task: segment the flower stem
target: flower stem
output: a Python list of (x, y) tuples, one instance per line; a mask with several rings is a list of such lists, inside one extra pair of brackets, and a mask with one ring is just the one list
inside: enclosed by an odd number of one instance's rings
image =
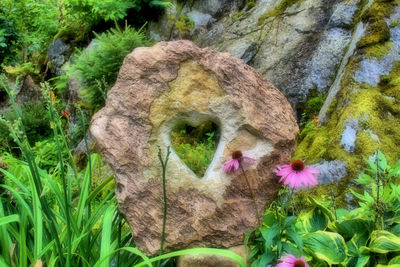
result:
[[(163, 199), (163, 221), (161, 239), (160, 250), (159, 255), (162, 255), (165, 236), (165, 229), (167, 213), (167, 206), (166, 185), (166, 168), (170, 153), (170, 148), (168, 145), (167, 149), (167, 153), (164, 161), (161, 154), (161, 148), (159, 148), (158, 155), (159, 160), (162, 166), (162, 179)], [(160, 261), (158, 261), (156, 266), (160, 266)]]
[(258, 208), (255, 197), (254, 193), (248, 179), (243, 167), (240, 161), (239, 160), (239, 165), (242, 171), (243, 175), (244, 176), (252, 198), (254, 203), (256, 217), (259, 224), (261, 226), (260, 216), (259, 216), (258, 212)]

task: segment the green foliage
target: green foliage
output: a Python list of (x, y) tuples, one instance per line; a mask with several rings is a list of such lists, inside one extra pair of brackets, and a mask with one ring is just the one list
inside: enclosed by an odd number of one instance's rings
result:
[(76, 72), (79, 78), (83, 80), (84, 88), (82, 92), (82, 96), (90, 109), (94, 111), (100, 108), (104, 105), (106, 94), (115, 81), (125, 56), (138, 46), (146, 46), (150, 44), (141, 29), (138, 31), (128, 26), (123, 30), (116, 28), (100, 35), (96, 35), (97, 38), (93, 48), (86, 52), (79, 53), (74, 63), (69, 70), (69, 74)]
[(143, 14), (139, 13), (144, 9), (149, 9), (154, 11), (155, 9), (173, 6), (170, 2), (155, 0), (111, 0), (107, 1), (91, 0), (62, 0), (63, 4), (63, 8), (61, 14), (61, 26), (56, 36), (65, 39), (73, 39), (77, 41), (81, 41), (85, 39), (92, 28), (96, 25), (102, 22), (113, 21), (119, 21), (127, 17), (128, 13), (133, 10), (137, 13), (136, 19), (139, 20)]
[[(250, 245), (251, 251), (249, 259), (254, 261), (251, 266), (265, 266), (269, 264), (275, 264), (278, 259), (286, 254), (292, 254), (296, 256), (304, 256), (310, 266), (376, 266), (380, 264), (393, 264), (399, 262), (400, 256), (400, 165), (390, 166), (382, 152), (377, 150), (374, 161), (367, 161), (368, 167), (356, 181), (365, 189), (363, 194), (352, 191), (354, 196), (359, 199), (359, 208), (348, 210), (335, 208), (334, 198), (326, 202), (318, 201), (309, 196), (308, 199), (312, 206), (312, 210), (304, 210), (298, 215), (286, 188), (281, 189), (276, 200), (265, 213), (263, 226), (254, 232), (255, 242)], [(249, 235), (246, 240), (250, 240)]]
[(7, 66), (3, 67), (5, 71), (9, 74), (16, 76), (24, 76), (32, 74), (39, 74), (38, 66), (35, 64), (31, 62), (24, 62), (26, 63), (18, 64), (15, 66)]
[[(47, 111), (45, 107), (42, 103), (34, 102), (28, 102), (22, 106), (21, 113), (21, 120), (25, 127), (27, 137), (33, 144), (38, 141), (42, 140), (50, 136), (52, 132), (50, 125), (49, 117)], [(0, 127), (1, 131), (0, 136), (0, 144), (10, 152), (15, 152), (16, 143), (15, 143), (10, 135), (9, 129), (4, 121), (0, 121)], [(11, 123), (17, 120), (17, 115), (12, 111), (3, 114), (3, 118)]]
[(171, 140), (174, 149), (181, 159), (200, 179), (205, 173), (214, 156), (218, 141), (216, 131), (217, 133), (217, 126), (211, 122), (207, 122), (200, 125), (196, 128), (189, 126), (181, 126), (171, 132)]
[[(89, 160), (87, 166), (80, 172), (76, 171), (67, 142), (62, 130), (60, 117), (56, 115), (51, 92), (49, 86), (45, 84), (43, 88), (54, 138), (53, 142), (43, 143), (35, 149), (38, 157), (44, 156), (53, 148), (57, 161), (35, 158), (35, 154), (26, 137), (25, 128), (21, 121), (21, 112), (13, 99), (13, 95), (9, 94), (13, 109), (17, 117), (15, 127), (8, 124), (10, 132), (24, 155), (22, 160), (9, 156), (6, 161), (8, 166), (7, 170), (0, 168), (0, 172), (4, 177), (5, 183), (0, 185), (0, 254), (0, 266), (62, 266), (104, 267), (112, 265), (119, 266), (152, 266), (153, 262), (163, 260), (163, 266), (169, 266), (165, 260), (175, 256), (191, 254), (212, 254), (225, 256), (237, 262), (240, 266), (244, 267), (244, 259), (229, 250), (203, 248), (183, 250), (169, 253), (150, 259), (136, 248), (132, 247), (133, 243), (126, 220), (118, 213), (117, 202), (112, 189), (109, 193), (105, 190), (113, 180), (113, 175), (102, 176), (102, 182), (96, 186), (93, 182), (97, 167), (102, 165), (100, 156), (87, 151)], [(53, 165), (48, 170), (40, 168), (38, 164), (45, 166)], [(5, 87), (6, 91), (10, 93), (9, 87)], [(85, 119), (82, 119), (82, 125), (85, 125)]]
[(58, 24), (57, 18), (59, 7), (58, 8), (59, 0), (25, 0), (21, 1), (11, 0), (2, 0), (0, 3), (0, 8), (2, 11), (2, 16), (8, 23), (12, 23), (12, 25), (15, 30), (17, 35), (21, 37), (19, 45), (23, 47), (23, 51), (24, 57), (33, 55), (35, 53), (38, 55), (46, 51), (54, 35), (57, 32)]
[(3, 9), (0, 9), (0, 64), (6, 64), (15, 57), (16, 53), (17, 44), (20, 37), (17, 31), (14, 26), (14, 22), (11, 20), (6, 20), (3, 15)]

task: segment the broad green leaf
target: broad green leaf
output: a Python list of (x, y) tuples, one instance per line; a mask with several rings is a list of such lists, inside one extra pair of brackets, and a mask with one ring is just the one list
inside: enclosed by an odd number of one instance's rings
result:
[(342, 220), (343, 218), (344, 217), (349, 214), (349, 211), (346, 209), (337, 209), (336, 212), (337, 220)]
[(272, 226), (275, 222), (276, 221), (274, 212), (273, 212), (269, 210), (268, 209), (264, 215), (263, 221), (266, 226)]
[(290, 227), (291, 228), (286, 229), (286, 237), (295, 244), (296, 244), (299, 249), (301, 250), (303, 246), (303, 244), (302, 240), (300, 236), (296, 231), (294, 226)]
[(359, 257), (350, 257), (346, 262), (346, 266), (358, 267), (362, 267), (367, 266), (367, 265), (369, 261), (370, 256), (363, 255)]
[(270, 227), (271, 228), (261, 227), (260, 230), (261, 234), (265, 241), (266, 245), (273, 245), (273, 239), (276, 237), (280, 230), (279, 226), (277, 223)]
[(328, 225), (329, 221), (329, 219), (327, 215), (319, 208), (315, 208), (310, 211), (299, 215), (299, 220), (301, 221), (306, 232), (313, 232), (321, 230), (325, 230)]
[(380, 253), (385, 254), (389, 252), (395, 252), (400, 251), (400, 237), (397, 236), (389, 232), (382, 230), (377, 230), (373, 232), (372, 231), (370, 239), (371, 237), (371, 239), (370, 243), (368, 247), (370, 251), (377, 253)]
[(310, 233), (303, 235), (304, 250), (309, 253), (315, 255), (316, 257), (325, 261), (329, 264), (340, 264), (346, 260), (347, 248), (343, 237), (336, 233), (321, 231)]
[(263, 267), (268, 266), (266, 265), (270, 263), (274, 260), (275, 256), (271, 251), (266, 252), (268, 253), (264, 253), (260, 259), (259, 264), (258, 262), (258, 267)]
[(318, 207), (332, 222), (335, 221), (335, 215), (325, 206), (321, 203), (310, 196), (309, 195), (308, 199), (313, 205), (314, 207)]
[(337, 221), (329, 225), (329, 229), (340, 234), (345, 238), (349, 238), (358, 233), (360, 233), (369, 232), (372, 228), (372, 226), (373, 222), (359, 218), (355, 218), (351, 219), (345, 219), (341, 222)]
[(398, 256), (397, 256), (393, 258), (389, 261), (389, 264), (400, 264), (400, 255)]

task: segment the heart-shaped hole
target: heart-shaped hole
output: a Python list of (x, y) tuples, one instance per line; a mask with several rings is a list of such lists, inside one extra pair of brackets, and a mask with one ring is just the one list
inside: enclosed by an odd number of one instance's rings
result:
[(199, 178), (203, 177), (214, 156), (219, 140), (220, 134), (219, 127), (213, 121), (206, 121), (195, 127), (186, 123), (178, 124), (171, 132), (171, 142), (173, 147), (177, 154), (181, 159)]

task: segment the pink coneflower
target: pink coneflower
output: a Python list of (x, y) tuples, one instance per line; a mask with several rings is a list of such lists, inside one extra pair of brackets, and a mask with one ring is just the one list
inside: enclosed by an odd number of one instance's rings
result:
[(290, 254), (287, 254), (286, 256), (280, 259), (279, 260), (280, 263), (275, 266), (278, 267), (309, 267), (309, 266), (306, 262), (303, 255), (301, 258), (297, 258), (294, 256)]
[(259, 225), (261, 225), (261, 221), (258, 212), (257, 202), (256, 201), (255, 196), (245, 171), (243, 167), (244, 164), (250, 164), (254, 162), (254, 159), (246, 156), (243, 156), (242, 152), (238, 150), (237, 150), (232, 153), (232, 160), (229, 161), (224, 164), (223, 170), (227, 173), (231, 172), (235, 172), (240, 168), (246, 181), (248, 187), (254, 204), (256, 217), (258, 221)]
[(239, 169), (240, 165), (239, 163), (241, 163), (243, 166), (244, 163), (249, 164), (253, 163), (254, 161), (255, 160), (251, 158), (246, 156), (243, 156), (242, 152), (238, 150), (237, 150), (232, 153), (232, 160), (226, 162), (223, 168), (224, 171), (228, 173), (231, 172), (235, 172)]
[(275, 172), (277, 176), (281, 176), (279, 182), (283, 181), (285, 185), (289, 185), (292, 189), (295, 188), (300, 188), (302, 183), (305, 186), (313, 185), (317, 185), (318, 183), (314, 175), (319, 173), (319, 170), (312, 168), (305, 167), (305, 164), (300, 160), (294, 160), (290, 165), (286, 164), (286, 165), (279, 166)]

